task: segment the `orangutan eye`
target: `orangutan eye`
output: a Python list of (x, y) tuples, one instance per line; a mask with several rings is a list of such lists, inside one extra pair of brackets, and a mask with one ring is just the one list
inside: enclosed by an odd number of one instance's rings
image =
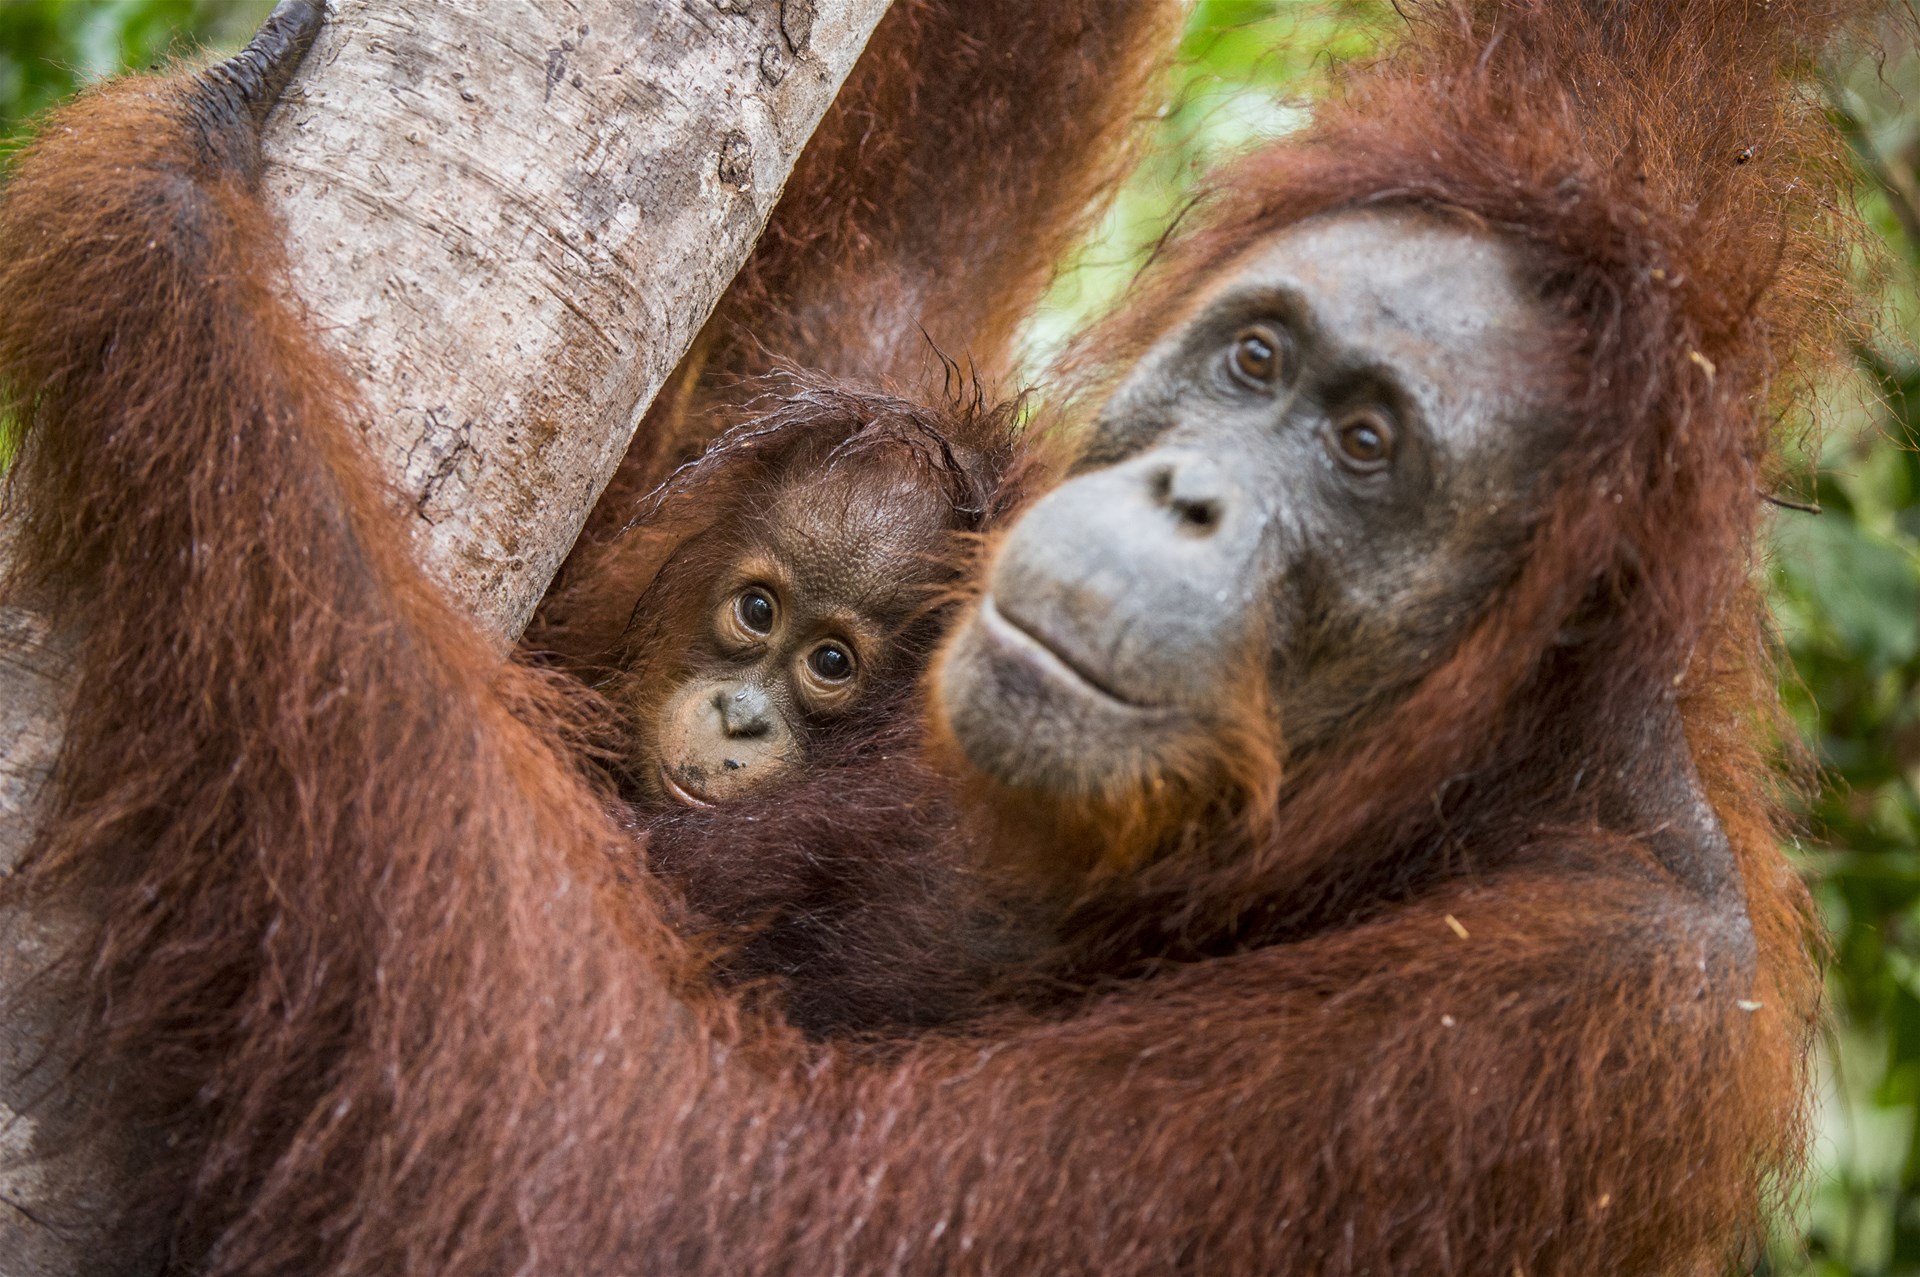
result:
[(1264, 325), (1255, 325), (1243, 330), (1235, 338), (1227, 360), (1234, 378), (1251, 389), (1264, 390), (1272, 388), (1281, 378), (1283, 371), (1285, 339), (1273, 329)]
[(1394, 427), (1384, 414), (1374, 410), (1364, 410), (1343, 418), (1334, 429), (1332, 443), (1336, 458), (1351, 469), (1363, 472), (1373, 472), (1386, 468), (1393, 460), (1396, 438)]
[(758, 588), (750, 588), (742, 593), (736, 601), (735, 608), (736, 615), (741, 625), (750, 632), (763, 635), (771, 632), (775, 617), (775, 606), (772, 599), (765, 591)]
[(808, 658), (809, 669), (822, 681), (833, 683), (842, 682), (852, 676), (854, 665), (852, 655), (838, 643), (827, 643), (815, 648)]

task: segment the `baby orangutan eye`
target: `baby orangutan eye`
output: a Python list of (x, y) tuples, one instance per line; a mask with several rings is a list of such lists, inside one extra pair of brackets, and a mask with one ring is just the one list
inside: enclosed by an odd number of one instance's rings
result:
[(1285, 338), (1266, 325), (1253, 325), (1236, 334), (1228, 359), (1230, 370), (1235, 379), (1250, 389), (1266, 390), (1278, 383), (1283, 372)]
[(756, 587), (745, 591), (736, 599), (735, 612), (739, 623), (747, 630), (755, 634), (764, 635), (771, 632), (775, 617), (775, 606), (770, 596), (763, 590)]
[(851, 676), (855, 667), (852, 656), (842, 645), (835, 643), (826, 643), (815, 649), (808, 657), (809, 668), (822, 682), (835, 683), (843, 682)]
[(1369, 409), (1350, 414), (1339, 421), (1332, 434), (1331, 443), (1336, 459), (1350, 469), (1362, 473), (1378, 472), (1391, 464), (1395, 453), (1396, 431), (1384, 413)]

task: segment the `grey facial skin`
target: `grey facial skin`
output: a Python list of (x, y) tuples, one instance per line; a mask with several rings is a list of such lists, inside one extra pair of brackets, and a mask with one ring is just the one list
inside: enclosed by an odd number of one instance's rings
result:
[(1375, 211), (1314, 218), (1250, 248), (1149, 351), (1101, 410), (1080, 472), (1025, 513), (1002, 543), (979, 601), (963, 620), (937, 674), (952, 732), (974, 767), (1010, 786), (1056, 794), (1098, 794), (1160, 773), (1260, 697), (1294, 751), (1311, 748), (1439, 659), (1518, 564), (1532, 479), (1556, 434), (1547, 376), (1562, 358), (1551, 319), (1526, 284), (1519, 252), (1494, 236), (1411, 211)]

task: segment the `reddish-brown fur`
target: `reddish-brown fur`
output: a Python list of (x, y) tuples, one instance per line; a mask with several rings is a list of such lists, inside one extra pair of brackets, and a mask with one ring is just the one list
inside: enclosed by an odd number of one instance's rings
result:
[[(970, 549), (1019, 496), (1007, 473), (1015, 462), (1017, 400), (989, 406), (976, 385), (951, 402), (929, 406), (804, 373), (745, 382), (739, 422), (646, 499), (629, 530), (609, 541), (597, 574), (548, 599), (534, 646), (560, 650), (567, 667), (595, 686), (609, 707), (606, 751), (621, 789), (647, 833), (646, 865), (670, 890), (681, 929), (698, 933), (716, 949), (714, 975), (774, 1000), (763, 1006), (815, 1034), (899, 1030), (954, 1020), (985, 1005), (997, 989), (996, 973), (1035, 940), (1032, 922), (1003, 917), (973, 873), (945, 780), (923, 766), (917, 679), (940, 635)], [(729, 576), (749, 526), (789, 487), (825, 493), (849, 479), (890, 495), (905, 509), (934, 511), (927, 533), (893, 554), (894, 594), (878, 605), (895, 612), (889, 644), (862, 657), (875, 665), (857, 708), (810, 733), (802, 767), (716, 809), (692, 810), (653, 799), (641, 769), (656, 765), (647, 725), (688, 674), (689, 637), (707, 623), (712, 581)], [(597, 631), (571, 632), (568, 614), (610, 615), (625, 605), (633, 621), (610, 651), (586, 650)], [(826, 543), (816, 550), (831, 558), (854, 548)], [(817, 816), (824, 802), (834, 814), (824, 828)]]
[[(0, 201), (0, 370), (27, 431), (15, 476), (23, 582), (57, 586), (66, 615), (86, 623), (81, 680), (53, 805), (15, 894), (87, 884), (108, 906), (91, 964), (93, 1050), (135, 1066), (134, 1116), (179, 1137), (152, 1186), (176, 1214), (176, 1263), (204, 1272), (1711, 1273), (1751, 1238), (1767, 1191), (1796, 1163), (1814, 989), (1803, 894), (1777, 855), (1763, 753), (1772, 689), (1747, 562), (1775, 397), (1820, 349), (1837, 276), (1831, 145), (1780, 76), (1839, 16), (1825, 0), (1673, 0), (1665, 5), (1488, 0), (1472, 18), (1422, 8), (1412, 46), (1356, 78), (1303, 138), (1260, 153), (1226, 176), (1220, 202), (1089, 349), (1100, 369), (1122, 365), (1193, 285), (1263, 232), (1325, 209), (1411, 201), (1491, 224), (1538, 254), (1542, 293), (1580, 324), (1567, 398), (1581, 412), (1528, 561), (1448, 661), (1286, 785), (1275, 808), (1104, 885), (1065, 926), (1053, 985), (953, 1032), (901, 1037), (883, 1052), (803, 1041), (707, 989), (651, 894), (617, 872), (625, 843), (570, 744), (582, 729), (563, 686), (497, 659), (419, 577), (352, 436), (348, 385), (283, 303), (284, 259), (254, 191), (203, 143), (190, 80), (136, 79), (88, 96), (49, 126)], [(1740, 864), (1752, 958), (1676, 887), (1635, 799), (1670, 783), (1641, 732), (1649, 707), (1671, 696)], [(792, 798), (797, 834), (878, 859), (917, 839), (965, 851), (970, 833), (914, 804), (941, 781), (917, 765), (883, 809), (842, 815), (830, 797)]]
[(924, 763), (919, 726), (912, 715), (895, 712), (870, 725), (788, 783), (772, 785), (717, 809), (656, 812), (647, 823), (646, 865), (666, 888), (675, 924), (712, 950), (711, 973), (761, 1013), (779, 1016), (813, 1036), (885, 1042), (913, 1032), (966, 1022), (1020, 997), (1017, 981), (1030, 970), (1049, 931), (1043, 899), (1007, 899), (1002, 883), (981, 873), (981, 839), (962, 822), (946, 775)]

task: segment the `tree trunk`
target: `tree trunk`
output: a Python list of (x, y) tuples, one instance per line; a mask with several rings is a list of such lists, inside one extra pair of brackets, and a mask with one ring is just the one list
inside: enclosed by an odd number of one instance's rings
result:
[(422, 560), (502, 636), (516, 636), (573, 540), (647, 406), (751, 248), (798, 154), (885, 6), (885, 0), (685, 0), (636, 5), (597, 0), (474, 0), (401, 5), (354, 0), (324, 32), (267, 134), (268, 185), (285, 213), (298, 290), (364, 385), (374, 451), (414, 499)]
[[(298, 297), (360, 382), (369, 447), (413, 505), (419, 558), (506, 646), (517, 636), (621, 456), (648, 405), (753, 245), (795, 159), (888, 3), (881, 0), (537, 0), (342, 0), (267, 128), (267, 187), (285, 222)], [(122, 1138), (77, 1139), (71, 1117), (109, 1092), (109, 1079), (82, 1075), (76, 1088), (43, 1046), (71, 996), (52, 982), (35, 986), (0, 1027), (0, 1277), (149, 1271), (156, 1234), (120, 1217), (115, 1193), (139, 1147)], [(67, 648), (28, 599), (0, 606), (0, 874), (15, 863), (30, 834), (33, 802), (58, 754)], [(87, 929), (83, 901), (60, 915), (0, 916), (0, 995), (10, 995)]]

